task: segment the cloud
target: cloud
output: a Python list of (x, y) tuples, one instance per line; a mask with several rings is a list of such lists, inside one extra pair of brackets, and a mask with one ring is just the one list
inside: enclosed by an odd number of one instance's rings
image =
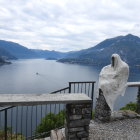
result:
[(87, 48), (91, 47), (95, 45), (104, 39), (114, 37), (120, 35), (125, 35), (131, 33), (140, 36), (140, 20), (139, 16), (140, 10), (140, 0), (134, 0), (133, 1), (127, 0), (67, 0), (23, 0), (0, 0), (0, 39), (14, 41), (23, 45), (29, 48), (46, 49), (50, 50), (65, 51), (78, 50)]

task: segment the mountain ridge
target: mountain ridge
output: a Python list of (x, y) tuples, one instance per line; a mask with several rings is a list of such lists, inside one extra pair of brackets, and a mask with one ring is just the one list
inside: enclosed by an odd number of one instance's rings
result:
[(64, 53), (56, 51), (43, 50), (33, 49), (29, 49), (26, 47), (17, 43), (10, 41), (0, 40), (0, 57), (4, 59), (25, 59), (40, 58), (46, 58), (44, 59), (52, 58), (59, 59), (65, 57), (67, 53)]
[(20, 44), (16, 43), (10, 41), (0, 40), (0, 58), (5, 59), (3, 60), (10, 59), (20, 59), (39, 58), (43, 58), (53, 60), (57, 58), (58, 62), (69, 63), (79, 64), (94, 65), (100, 66), (101, 65), (106, 65), (110, 63), (110, 58), (113, 53), (115, 53), (119, 54), (124, 61), (130, 65), (139, 65), (140, 63), (140, 38), (131, 34), (129, 34), (125, 36), (119, 36), (105, 40), (92, 47), (78, 51), (64, 52), (53, 51), (45, 50), (33, 49), (29, 49)]
[(125, 36), (119, 36), (114, 38), (108, 39), (105, 40), (96, 45), (96, 46), (71, 54), (65, 58), (59, 60), (59, 62), (68, 63), (84, 64), (93, 65), (106, 65), (110, 63), (110, 59), (112, 54), (115, 53), (119, 54), (124, 61), (130, 65), (136, 65), (140, 63), (140, 55), (139, 57), (140, 51), (140, 38), (131, 34), (129, 34)]
[[(16, 58), (24, 59), (25, 58), (36, 58), (36, 54), (31, 51), (29, 51), (31, 50), (27, 48), (22, 45), (19, 44), (14, 42), (2, 40), (0, 40), (0, 49), (4, 49), (8, 53)], [(8, 54), (7, 57), (9, 57)]]

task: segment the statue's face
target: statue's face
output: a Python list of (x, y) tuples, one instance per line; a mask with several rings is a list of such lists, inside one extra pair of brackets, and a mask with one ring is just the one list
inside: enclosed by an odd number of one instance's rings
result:
[(116, 57), (112, 56), (112, 59), (111, 62), (112, 60), (111, 65), (113, 68), (115, 64), (115, 58)]

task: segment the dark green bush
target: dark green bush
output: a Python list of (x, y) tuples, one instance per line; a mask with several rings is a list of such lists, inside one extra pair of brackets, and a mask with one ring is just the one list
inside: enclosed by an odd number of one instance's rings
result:
[[(18, 133), (11, 133), (11, 129), (13, 128), (9, 127), (7, 129), (7, 140), (25, 140), (24, 136)], [(5, 133), (4, 128), (0, 128), (0, 140), (4, 140), (5, 138)]]
[[(37, 127), (36, 132), (36, 134), (40, 134), (44, 132), (48, 132), (53, 129), (58, 128), (64, 125), (64, 117), (65, 119), (64, 111), (61, 111), (57, 114), (50, 113), (48, 114), (43, 118), (42, 118), (40, 123)], [(43, 134), (43, 138), (44, 136), (48, 136), (51, 134), (49, 133), (44, 135)]]
[(119, 109), (121, 110), (127, 110), (136, 111), (137, 107), (137, 103), (133, 102), (131, 102), (127, 104), (123, 107)]

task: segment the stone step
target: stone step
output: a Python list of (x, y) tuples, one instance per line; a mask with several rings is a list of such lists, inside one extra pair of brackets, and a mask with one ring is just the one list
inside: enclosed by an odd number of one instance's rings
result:
[(51, 136), (49, 137), (38, 139), (33, 139), (36, 140), (65, 140), (65, 129), (63, 128), (61, 129), (59, 129), (51, 130)]
[(46, 137), (46, 138), (34, 139), (35, 140), (51, 140), (50, 137)]
[(63, 127), (62, 129), (58, 129), (54, 130), (51, 131), (51, 135), (50, 139), (53, 140), (65, 140), (65, 129)]

